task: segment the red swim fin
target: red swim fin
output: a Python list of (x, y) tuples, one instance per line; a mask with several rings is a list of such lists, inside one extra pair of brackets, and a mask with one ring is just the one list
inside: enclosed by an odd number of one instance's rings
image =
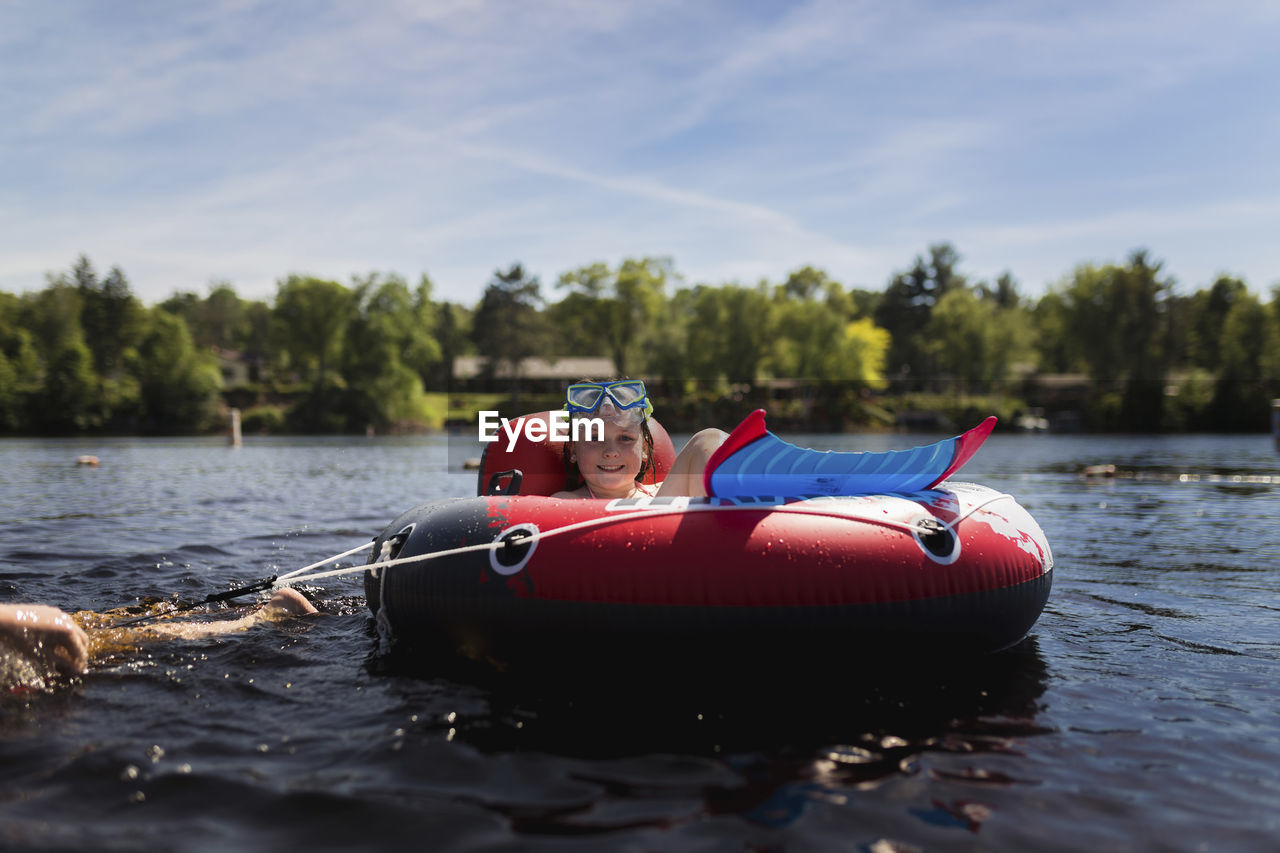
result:
[(704, 492), (708, 495), (715, 495), (712, 486), (712, 475), (726, 459), (747, 445), (766, 435), (765, 417), (766, 413), (764, 409), (756, 409), (745, 418), (729, 435), (723, 444), (713, 453), (704, 469)]
[(998, 420), (995, 416), (988, 416), (982, 423), (959, 436), (955, 455), (949, 467), (935, 480), (929, 484), (929, 489), (944, 481), (967, 463), (976, 453), (993, 430)]

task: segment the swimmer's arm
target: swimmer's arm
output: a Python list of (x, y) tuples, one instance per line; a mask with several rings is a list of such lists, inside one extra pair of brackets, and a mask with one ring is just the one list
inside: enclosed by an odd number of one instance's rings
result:
[(278, 590), (265, 605), (251, 613), (236, 619), (209, 621), (177, 621), (163, 622), (136, 629), (138, 634), (153, 638), (198, 639), (228, 634), (246, 630), (261, 622), (277, 619), (283, 616), (299, 615), (318, 612), (316, 608), (303, 596), (295, 590), (287, 587)]
[(64, 612), (48, 605), (30, 604), (0, 604), (0, 638), (21, 655), (51, 665), (62, 674), (77, 675), (86, 671), (88, 656), (88, 639), (86, 633)]

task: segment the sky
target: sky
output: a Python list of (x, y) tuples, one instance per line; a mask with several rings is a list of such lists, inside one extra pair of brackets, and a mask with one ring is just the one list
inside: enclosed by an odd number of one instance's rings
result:
[(1144, 248), (1188, 294), (1229, 273), (1266, 295), (1280, 275), (1280, 2), (982, 2), (760, 2), (756, 0), (311, 0), (301, 1), (0, 0), (0, 291), (37, 291), (84, 253), (101, 273), (117, 265), (146, 304), (229, 281), (243, 298), (272, 299), (278, 281), (294, 273), (342, 281), (377, 271), (432, 279), (437, 297), (473, 305), (496, 270), (521, 262), (553, 300), (559, 275), (590, 263), (668, 257), (686, 284), (781, 282), (794, 269), (814, 265), (845, 286), (879, 290), (936, 242), (951, 242), (969, 279), (991, 281), (1007, 270), (1032, 299), (1081, 264), (1119, 263)]

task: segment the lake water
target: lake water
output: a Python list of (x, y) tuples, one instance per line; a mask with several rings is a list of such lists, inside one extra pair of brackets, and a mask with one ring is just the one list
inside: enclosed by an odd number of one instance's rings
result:
[[(381, 665), (357, 574), (308, 588), (323, 613), (215, 640), (161, 643), (99, 663), (82, 679), (42, 694), (0, 694), (0, 850), (310, 850), (360, 846), (444, 850), (897, 850), (1274, 850), (1280, 847), (1280, 459), (1267, 436), (1093, 437), (997, 435), (962, 475), (1014, 495), (1037, 517), (1056, 553), (1055, 581), (1048, 607), (1027, 641), (1010, 651), (944, 673), (877, 675), (860, 660), (820, 660), (809, 683), (791, 682), (782, 696), (762, 672), (757, 695), (691, 696), (651, 686), (634, 696), (595, 697), (590, 683), (549, 692), (459, 676), (449, 661), (425, 661), (410, 674)], [(0, 601), (42, 601), (71, 610), (111, 608), (149, 597), (191, 599), (298, 567), (365, 542), (404, 509), (429, 499), (474, 494), (475, 477), (457, 463), (478, 450), (461, 439), (250, 439), (238, 450), (216, 440), (0, 441)], [(788, 436), (825, 447), (890, 450), (932, 440), (927, 436)], [(1120, 476), (1099, 482), (1080, 478), (1084, 465), (1115, 464)], [(74, 466), (82, 452), (101, 457), (99, 469)]]

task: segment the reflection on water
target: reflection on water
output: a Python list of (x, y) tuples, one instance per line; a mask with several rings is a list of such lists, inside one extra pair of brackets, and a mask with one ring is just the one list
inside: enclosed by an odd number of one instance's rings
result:
[[(437, 653), (406, 661), (380, 655), (356, 576), (309, 588), (324, 612), (219, 639), (158, 643), (106, 657), (80, 682), (48, 693), (0, 696), (0, 846), (9, 849), (182, 849), (428, 845), (433, 849), (1057, 849), (1269, 849), (1280, 831), (1280, 720), (1274, 714), (1280, 645), (1280, 460), (1265, 437), (1073, 437), (996, 435), (963, 475), (1015, 495), (1044, 527), (1056, 556), (1054, 592), (1029, 641), (989, 659), (895, 665), (879, 656), (820, 650), (768, 668), (646, 674), (561, 659), (539, 673), (495, 673)], [(429, 439), (250, 440), (239, 452), (210, 441), (0, 442), (0, 600), (41, 600), (72, 610), (191, 600), (338, 553), (366, 540), (401, 511), (425, 500), (473, 493), (475, 474), (447, 464), (458, 443)], [(826, 436), (826, 447), (893, 450), (920, 443), (921, 436)], [(1109, 464), (1120, 476), (1081, 478), (1085, 467)], [(97, 469), (71, 464), (84, 452), (101, 458)]]
[[(573, 779), (591, 785), (591, 794), (572, 804), (559, 799), (539, 805), (522, 800), (496, 804), (521, 833), (577, 835), (701, 820), (710, 815), (734, 815), (755, 825), (780, 828), (800, 819), (814, 803), (847, 805), (852, 792), (873, 791), (887, 780), (918, 777), (988, 787), (1035, 783), (1034, 779), (1017, 779), (987, 758), (1017, 756), (1021, 740), (1052, 732), (1036, 720), (1048, 673), (1034, 637), (1005, 652), (978, 660), (931, 665), (925, 661), (816, 660), (731, 681), (689, 671), (637, 680), (622, 672), (584, 672), (578, 667), (519, 674), (501, 673), (451, 657), (433, 666), (396, 666), (375, 653), (367, 663), (380, 676), (398, 679), (403, 692), (431, 691), (442, 677), (482, 687), (487, 700), (483, 714), (451, 714), (436, 724), (450, 742), (465, 744), (491, 756), (544, 754), (593, 765), (591, 771), (574, 764)], [(959, 801), (928, 810), (927, 818), (974, 828), (983, 818)], [(644, 817), (618, 804), (637, 801), (672, 801)]]
[(566, 755), (605, 756), (611, 753), (673, 749), (710, 755), (731, 751), (812, 748), (870, 737), (932, 738), (959, 722), (985, 717), (1033, 720), (1045, 687), (1046, 666), (1032, 637), (1004, 653), (966, 661), (881, 660), (877, 662), (833, 659), (794, 661), (788, 669), (739, 667), (729, 679), (720, 672), (673, 671), (660, 674), (580, 668), (571, 664), (532, 672), (503, 673), (456, 658), (442, 658), (429, 667), (403, 667), (371, 652), (370, 670), (382, 676), (431, 681), (443, 677), (485, 686), (496, 715), (523, 721), (520, 726), (491, 727), (488, 722), (474, 730), (457, 733), (482, 750), (534, 749)]

